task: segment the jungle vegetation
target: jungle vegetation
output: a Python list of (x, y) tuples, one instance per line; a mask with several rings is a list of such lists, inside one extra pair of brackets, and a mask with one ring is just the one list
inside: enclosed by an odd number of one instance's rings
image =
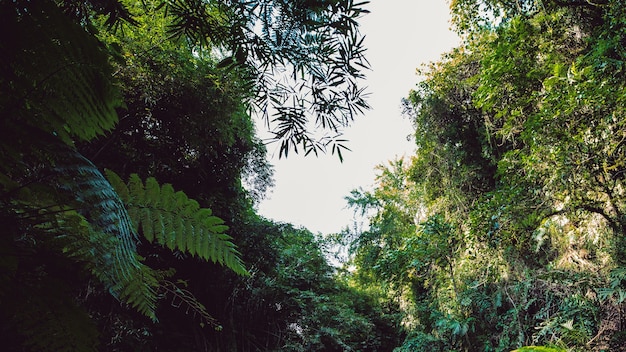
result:
[(355, 189), (346, 200), (369, 224), (363, 231), (346, 230), (341, 238), (352, 249), (355, 279), (365, 288), (375, 284), (402, 307), (403, 323), (408, 335), (397, 351), (508, 351), (531, 345), (520, 350), (623, 351), (626, 345), (624, 320), (626, 227), (624, 185), (626, 166), (624, 116), (626, 40), (626, 4), (622, 1), (555, 1), (458, 0), (450, 2), (454, 26), (463, 43), (437, 61), (420, 69), (425, 78), (404, 100), (404, 112), (415, 124), (416, 155), (380, 166), (377, 185), (371, 189)]
[[(452, 0), (449, 4), (461, 45), (420, 70), (424, 78), (403, 100), (404, 114), (413, 121), (416, 154), (380, 165), (375, 187), (356, 189), (345, 197), (360, 221), (337, 234), (315, 234), (306, 229), (262, 218), (254, 208), (273, 182), (264, 142), (256, 136), (255, 124), (270, 130), (282, 156), (332, 154), (342, 161), (349, 145), (340, 132), (369, 107), (365, 99), (366, 41), (358, 29), (358, 19), (367, 14), (367, 3), (350, 0), (244, 1), (208, 0), (0, 0), (0, 225), (0, 334), (3, 348), (16, 351), (621, 351), (626, 345), (626, 201), (623, 182), (626, 175), (626, 3), (621, 0)], [(329, 264), (329, 254), (341, 245), (349, 250), (342, 267)]]

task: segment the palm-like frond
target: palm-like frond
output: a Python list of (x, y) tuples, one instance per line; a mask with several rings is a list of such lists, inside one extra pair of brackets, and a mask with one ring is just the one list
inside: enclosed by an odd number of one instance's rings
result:
[(156, 291), (159, 281), (155, 271), (141, 262), (136, 250), (137, 235), (124, 204), (111, 185), (90, 161), (72, 149), (67, 148), (66, 152), (62, 153), (62, 160), (57, 161), (55, 172), (59, 188), (73, 197), (77, 205), (76, 211), (66, 213), (60, 220), (64, 222), (56, 226), (60, 230), (69, 225), (67, 236), (72, 236), (73, 241), (67, 242), (65, 249), (69, 255), (87, 262), (87, 268), (107, 286), (113, 295), (152, 319), (156, 321), (155, 309), (157, 297)]
[(136, 174), (131, 175), (129, 182), (125, 184), (118, 175), (107, 169), (107, 176), (126, 205), (136, 230), (141, 229), (144, 236), (148, 241), (155, 242), (172, 250), (180, 250), (213, 262), (217, 262), (227, 267), (240, 275), (247, 275), (248, 273), (230, 236), (224, 233), (228, 228), (222, 219), (213, 215), (211, 210), (207, 208), (201, 208), (195, 200), (189, 198), (181, 191), (176, 192), (170, 184), (159, 185), (155, 178), (148, 178), (144, 184)]

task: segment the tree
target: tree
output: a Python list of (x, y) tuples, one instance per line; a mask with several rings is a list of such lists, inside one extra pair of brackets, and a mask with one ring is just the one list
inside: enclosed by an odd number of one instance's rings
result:
[[(429, 214), (420, 194), (421, 187), (411, 181), (409, 170), (401, 160), (397, 160), (388, 167), (378, 167), (381, 172), (377, 179), (378, 183), (373, 192), (353, 191), (347, 203), (369, 217), (368, 229), (360, 233), (351, 233), (352, 264), (356, 266), (356, 276), (364, 286), (380, 285), (387, 296), (405, 306), (410, 305), (410, 309), (405, 310), (405, 321), (411, 330), (404, 344), (404, 348), (428, 348), (417, 341), (411, 332), (421, 331), (425, 340), (431, 335), (430, 343), (441, 344), (442, 340), (432, 337), (438, 334), (450, 334), (453, 341), (444, 348), (455, 348), (454, 339), (463, 337), (468, 331), (467, 317), (460, 303), (460, 288), (457, 283), (456, 262), (464, 245), (462, 235), (439, 214)], [(448, 327), (441, 324), (457, 324), (449, 331), (445, 331)]]
[(361, 190), (353, 190), (346, 200), (351, 207), (362, 216), (369, 215), (368, 229), (354, 233), (347, 233), (347, 244), (358, 268), (357, 275), (365, 283), (369, 281), (379, 281), (389, 285), (389, 290), (400, 295), (404, 287), (410, 280), (410, 254), (404, 253), (404, 246), (408, 238), (412, 237), (416, 230), (416, 220), (421, 209), (419, 203), (414, 202), (416, 191), (412, 182), (408, 177), (406, 167), (403, 159), (399, 159), (386, 166), (378, 166), (380, 173), (377, 177), (377, 188), (372, 192)]
[(393, 318), (393, 307), (386, 309), (377, 301), (371, 298), (364, 292), (350, 286), (348, 282), (337, 279), (333, 269), (328, 263), (322, 250), (322, 244), (319, 238), (306, 230), (283, 226), (280, 236), (273, 241), (279, 249), (279, 256), (273, 273), (257, 273), (266, 275), (265, 280), (271, 279), (265, 289), (270, 294), (267, 300), (274, 324), (281, 322), (277, 332), (284, 337), (276, 348), (283, 351), (316, 351), (339, 350), (390, 351), (397, 345), (401, 336), (396, 326), (399, 322)]
[[(370, 228), (355, 240), (361, 246), (354, 259), (357, 274), (365, 272), (385, 285), (410, 288), (412, 295), (404, 306), (405, 321), (412, 322), (401, 350), (509, 350), (532, 344), (575, 350), (617, 349), (622, 337), (609, 324), (621, 324), (621, 319), (607, 312), (623, 310), (623, 227), (622, 156), (623, 133), (622, 81), (615, 81), (615, 72), (621, 72), (624, 59), (622, 44), (623, 2), (551, 1), (469, 1), (452, 1), (455, 28), (462, 34), (465, 43), (428, 68), (426, 78), (406, 99), (405, 108), (415, 122), (417, 151), (405, 175), (409, 182), (397, 182), (384, 193), (380, 184), (374, 192), (355, 192), (349, 200), (354, 205), (371, 207)], [(428, 220), (420, 226), (410, 226), (413, 214)], [(393, 209), (408, 209), (409, 218), (401, 212), (386, 212), (393, 203)], [(388, 195), (412, 194), (399, 202)], [(381, 230), (381, 224), (396, 224)]]
[(474, 79), (478, 73), (481, 53), (455, 49), (444, 57), (443, 62), (432, 65), (426, 73), (428, 78), (419, 84), (404, 101), (405, 113), (413, 120), (417, 150), (416, 156), (412, 160), (410, 177), (420, 191), (420, 198), (426, 207), (435, 213), (440, 212), (460, 217), (468, 212), (468, 206), (484, 193), (492, 189), (495, 185), (496, 161), (508, 146), (495, 142), (491, 137), (490, 124), (481, 111), (472, 104), (473, 95), (478, 87)]

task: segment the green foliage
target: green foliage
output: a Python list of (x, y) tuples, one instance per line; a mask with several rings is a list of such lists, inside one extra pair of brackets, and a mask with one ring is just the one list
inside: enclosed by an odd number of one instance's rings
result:
[[(241, 177), (252, 175), (261, 193), (271, 173), (265, 159), (265, 147), (254, 135), (254, 126), (247, 111), (253, 106), (259, 107), (281, 144), (281, 156), (302, 147), (308, 155), (327, 149), (341, 157), (346, 149), (340, 131), (367, 107), (360, 83), (367, 65), (357, 20), (365, 11), (360, 3), (349, 1), (291, 3), (280, 1), (239, 3), (184, 1), (14, 1), (2, 2), (0, 46), (2, 50), (0, 87), (1, 135), (0, 152), (0, 218), (8, 231), (0, 240), (0, 284), (0, 330), (7, 333), (8, 346), (17, 350), (95, 350), (206, 349), (206, 345), (249, 349), (293, 347), (300, 350), (389, 350), (400, 342), (396, 305), (386, 306), (335, 278), (314, 235), (302, 230), (281, 229), (276, 243), (265, 239), (267, 228), (253, 214)], [(248, 273), (227, 231), (239, 241), (246, 241), (247, 256), (255, 261)], [(95, 165), (112, 168), (130, 179), (127, 185), (111, 172), (107, 181)], [(220, 263), (240, 275), (198, 262), (193, 257)], [(232, 343), (219, 330), (227, 326)], [(230, 229), (208, 207), (228, 220)], [(124, 94), (125, 105), (120, 102), (118, 87)], [(169, 181), (161, 186), (152, 176)], [(174, 279), (175, 272), (191, 279)]]
[(75, 151), (67, 149), (59, 151), (59, 158), (54, 169), (56, 176), (57, 187), (69, 193), (78, 203), (78, 209), (86, 218), (95, 231), (101, 231), (120, 242), (117, 247), (110, 255), (101, 255), (105, 258), (112, 258), (115, 271), (123, 278), (127, 278), (132, 268), (139, 265), (133, 254), (136, 250), (137, 235), (132, 226), (131, 220), (125, 210), (123, 201), (93, 163)]
[[(119, 178), (109, 173), (120, 193), (129, 203), (126, 205), (109, 183), (91, 162), (71, 148), (61, 144), (49, 151), (58, 161), (45, 183), (34, 182), (8, 191), (4, 196), (8, 196), (9, 218), (15, 218), (20, 229), (29, 230), (23, 235), (32, 238), (34, 250), (40, 247), (81, 266), (103, 284), (107, 290), (122, 302), (155, 321), (158, 298), (167, 296), (183, 301), (188, 310), (199, 314), (203, 322), (217, 325), (204, 307), (189, 293), (163, 281), (166, 273), (155, 270), (145, 265), (137, 253), (136, 246), (137, 237), (136, 230), (141, 225), (143, 235), (150, 234), (159, 244), (197, 255), (202, 258), (219, 262), (243, 275), (247, 273), (233, 245), (223, 233), (226, 229), (222, 220), (212, 216), (181, 192), (175, 193), (170, 186), (160, 187), (153, 178), (147, 182), (148, 187), (144, 189), (140, 180), (135, 175), (133, 188), (126, 188)], [(26, 344), (40, 344), (40, 329), (42, 335), (47, 335), (50, 329), (63, 328), (63, 324), (42, 316), (38, 319), (17, 314), (17, 319), (25, 324), (36, 324), (37, 328), (31, 326), (32, 335), (24, 336)], [(184, 242), (177, 242), (175, 235), (165, 227), (165, 222), (172, 220), (191, 222), (194, 226)], [(149, 233), (145, 218), (135, 225), (127, 210), (134, 214), (143, 211), (145, 216), (156, 218), (163, 226), (158, 230), (151, 222), (152, 228)], [(41, 343), (55, 349), (72, 348), (62, 342)], [(82, 336), (70, 339), (95, 345), (94, 337)], [(57, 313), (53, 311), (49, 315), (59, 318), (75, 319), (64, 311)], [(68, 328), (68, 333), (82, 334), (81, 330), (74, 329), (73, 325)], [(16, 229), (13, 240), (18, 244), (21, 240)], [(9, 278), (7, 282), (20, 281), (19, 277)], [(76, 313), (81, 312), (81, 308), (75, 307)]]
[(158, 4), (150, 2), (135, 2), (129, 9), (138, 23), (136, 27), (132, 27), (112, 33), (102, 29), (98, 34), (110, 49), (115, 51), (120, 59), (114, 62), (124, 93), (125, 106), (124, 115), (113, 134), (80, 145), (80, 150), (86, 155), (91, 155), (100, 167), (114, 170), (125, 179), (134, 172), (144, 178), (152, 176), (181, 190), (218, 214), (228, 223), (232, 223), (231, 215), (241, 211), (244, 193), (256, 200), (261, 199), (266, 189), (271, 186), (272, 171), (265, 157), (266, 147), (256, 136), (253, 118), (247, 113), (245, 102), (252, 93), (235, 71), (226, 72), (216, 67), (215, 60), (208, 51), (194, 51), (185, 40), (173, 40), (167, 32), (167, 24), (172, 19), (156, 8)]
[(365, 192), (361, 190), (352, 191), (352, 196), (345, 198), (354, 209), (369, 217), (369, 229), (348, 235), (346, 239), (354, 258), (360, 269), (357, 274), (365, 280), (373, 279), (388, 284), (392, 288), (404, 285), (413, 273), (409, 263), (413, 254), (410, 242), (416, 232), (416, 226), (413, 215), (420, 210), (420, 205), (413, 202), (415, 191), (407, 174), (407, 169), (403, 160), (399, 159), (386, 166), (379, 166), (378, 187), (372, 192)]
[(541, 346), (526, 346), (515, 350), (512, 352), (534, 352), (532, 351), (539, 352), (563, 352), (567, 351), (565, 349), (549, 347)]
[[(105, 12), (99, 20), (108, 28), (112, 18), (128, 19), (127, 13), (132, 13), (132, 23), (152, 34), (161, 30), (165, 41), (181, 43), (187, 50), (215, 63), (220, 75), (227, 74), (244, 88), (248, 94), (243, 100), (248, 108), (262, 117), (275, 142), (280, 143), (279, 154), (283, 156), (302, 150), (308, 155), (330, 151), (342, 159), (345, 151), (349, 150), (341, 130), (351, 124), (354, 118), (369, 108), (362, 83), (363, 71), (370, 67), (365, 57), (364, 39), (358, 29), (358, 19), (368, 12), (364, 7), (368, 3), (348, 0), (289, 2), (279, 0), (236, 3), (221, 1), (182, 0), (178, 1), (125, 1), (109, 0), (111, 7), (124, 9), (117, 17)], [(94, 19), (88, 12), (81, 15), (81, 20), (88, 22)], [(144, 26), (156, 20), (159, 24), (153, 28)], [(71, 1), (62, 5), (72, 10)], [(114, 53), (115, 58), (125, 60), (119, 53)], [(162, 42), (155, 41), (156, 46), (162, 46)], [(122, 30), (133, 30), (122, 25)]]
[[(327, 2), (286, 2), (282, 1), (250, 2), (233, 10), (236, 36), (236, 47), (230, 49), (236, 62), (240, 53), (261, 74), (258, 82), (256, 106), (263, 115), (268, 126), (275, 126), (271, 129), (280, 145), (280, 156), (287, 156), (291, 150), (297, 153), (300, 147), (308, 154), (317, 154), (329, 149), (343, 159), (343, 151), (348, 150), (341, 136), (341, 130), (350, 124), (356, 116), (370, 107), (365, 100), (364, 88), (360, 87), (360, 80), (364, 78), (363, 70), (368, 69), (363, 38), (358, 29), (358, 19), (368, 11), (363, 7), (368, 1), (356, 2), (349, 0), (336, 0)], [(319, 134), (311, 133), (311, 125), (323, 132)], [(261, 27), (261, 35), (253, 34), (259, 32), (253, 29)], [(270, 111), (275, 111), (275, 115), (269, 116)]]
[(576, 12), (580, 23), (597, 21), (605, 2), (557, 0), (544, 0), (540, 1), (532, 0), (521, 0), (517, 1), (503, 0), (453, 0), (450, 6), (452, 14), (452, 21), (454, 25), (454, 29), (460, 34), (470, 38), (475, 36), (479, 36), (481, 31), (490, 30), (517, 17), (531, 18), (542, 13), (550, 13), (565, 9), (569, 11)]
[(626, 291), (624, 287), (626, 284), (626, 268), (621, 267), (617, 267), (611, 271), (609, 278), (609, 287), (599, 288), (597, 289), (598, 295), (598, 300), (603, 301), (610, 299), (614, 301), (618, 304), (622, 304), (626, 299)]
[(394, 349), (394, 352), (403, 352), (418, 351), (432, 352), (443, 351), (443, 345), (444, 345), (440, 339), (432, 335), (421, 332), (420, 331), (411, 333), (400, 347)]
[(506, 147), (495, 144), (489, 133), (489, 123), (479, 109), (472, 105), (472, 94), (476, 89), (475, 77), (479, 68), (480, 52), (469, 53), (458, 48), (445, 56), (443, 63), (431, 65), (428, 75), (429, 79), (421, 83), (417, 87), (404, 102), (406, 112), (415, 124), (415, 139), (417, 147), (417, 155), (411, 160), (410, 179), (416, 183), (421, 202), (433, 212), (445, 213), (450, 212), (466, 213), (468, 209), (467, 204), (474, 202), (476, 198), (493, 187), (495, 170), (494, 161)]
[[(367, 65), (357, 19), (367, 11), (355, 1), (256, 1), (241, 3), (214, 1), (7, 1), (0, 3), (0, 50), (0, 92), (0, 220), (7, 229), (0, 242), (0, 327), (13, 347), (23, 350), (98, 350), (98, 330), (108, 349), (200, 350), (212, 346), (225, 350), (382, 350), (483, 351), (537, 350), (617, 350), (623, 346), (624, 265), (626, 249), (624, 115), (624, 2), (554, 1), (452, 0), (453, 23), (466, 42), (427, 69), (425, 78), (404, 102), (415, 126), (416, 156), (381, 167), (374, 189), (353, 191), (347, 202), (370, 221), (366, 229), (345, 230), (343, 241), (351, 246), (353, 272), (333, 268), (326, 262), (323, 240), (307, 231), (258, 219), (241, 183), (246, 169), (262, 185), (271, 175), (248, 111), (256, 109), (274, 133), (281, 156), (300, 150), (313, 155), (328, 149), (342, 158), (346, 147), (340, 133), (367, 106), (360, 83)], [(152, 319), (152, 323), (114, 305), (104, 306), (106, 290), (123, 304)], [(114, 111), (121, 105), (114, 77), (119, 80), (127, 105), (119, 122)], [(130, 179), (127, 184), (111, 171), (106, 180), (91, 160)], [(198, 317), (200, 322), (180, 319), (180, 307)], [(232, 271), (198, 263), (197, 258), (222, 264)], [(156, 323), (156, 312), (170, 319)], [(170, 278), (174, 272), (190, 280)]]
[(464, 44), (428, 67), (424, 79), (404, 102), (406, 111), (415, 123), (417, 151), (407, 172), (389, 172), (403, 183), (388, 177), (371, 192), (355, 191), (348, 200), (369, 219), (369, 229), (353, 235), (355, 273), (363, 281), (394, 289), (390, 296), (401, 301), (409, 334), (400, 350), (462, 350), (509, 351), (525, 345), (543, 345), (558, 350), (599, 351), (616, 349), (621, 335), (612, 328), (622, 321), (607, 312), (623, 304), (624, 219), (624, 117), (623, 82), (614, 75), (623, 71), (623, 2), (459, 0), (451, 2), (454, 26), (463, 36)]
[(279, 238), (274, 241), (281, 248), (276, 270), (276, 276), (272, 278), (269, 287), (278, 298), (279, 311), (287, 310), (289, 315), (286, 321), (285, 337), (279, 350), (300, 351), (352, 350), (370, 351), (389, 350), (398, 343), (398, 334), (394, 327), (398, 322), (394, 320), (391, 309), (386, 309), (368, 295), (344, 282), (337, 280), (322, 251), (321, 240), (307, 230), (288, 227), (284, 229)]
[[(157, 280), (154, 273), (141, 262), (136, 250), (137, 236), (122, 202), (109, 183), (92, 163), (74, 150), (64, 145), (50, 145), (53, 158), (58, 158), (51, 173), (46, 175), (46, 182), (34, 181), (7, 191), (4, 195), (7, 201), (5, 204), (18, 222), (20, 229), (44, 246), (54, 244), (53, 248), (69, 258), (80, 263), (98, 279), (112, 294), (152, 319), (156, 319), (155, 308)], [(20, 230), (16, 230), (11, 236), (17, 236)], [(39, 175), (30, 175), (34, 180)], [(15, 242), (20, 237), (13, 237)]]
[(230, 237), (223, 233), (228, 229), (223, 220), (213, 215), (210, 209), (200, 207), (197, 201), (190, 199), (182, 192), (175, 192), (170, 184), (159, 185), (154, 178), (148, 178), (144, 184), (136, 174), (131, 175), (129, 182), (125, 184), (114, 172), (107, 170), (107, 176), (116, 189), (127, 208), (135, 230), (140, 231), (149, 242), (155, 242), (172, 250), (179, 250), (201, 258), (222, 264), (241, 275), (248, 274)]
[[(0, 49), (5, 53), (1, 65), (0, 89), (3, 93), (0, 101), (4, 138), (10, 138), (26, 125), (57, 135), (66, 143), (71, 144), (73, 138), (89, 140), (112, 129), (118, 120), (115, 108), (121, 105), (119, 91), (115, 85), (108, 57), (95, 38), (63, 14), (52, 1), (3, 1), (1, 6)], [(19, 147), (4, 145), (7, 149)]]

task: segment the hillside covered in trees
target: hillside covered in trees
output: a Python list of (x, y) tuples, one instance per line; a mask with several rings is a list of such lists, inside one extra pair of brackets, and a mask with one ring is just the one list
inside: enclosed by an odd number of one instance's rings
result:
[[(623, 184), (626, 174), (626, 2), (619, 0), (452, 0), (449, 7), (462, 45), (421, 69), (424, 78), (403, 100), (404, 114), (414, 122), (415, 155), (379, 166), (375, 187), (354, 189), (345, 199), (362, 223), (348, 224), (340, 234), (320, 234), (260, 217), (254, 207), (273, 183), (265, 142), (257, 138), (255, 125), (269, 130), (282, 156), (331, 154), (343, 161), (349, 146), (340, 133), (369, 107), (364, 94), (367, 43), (358, 29), (358, 20), (367, 14), (367, 3), (349, 0), (247, 1), (195, 0), (0, 0), (0, 225), (0, 335), (8, 351), (399, 351), (626, 351), (626, 191)], [(330, 264), (329, 258), (339, 247), (349, 254), (339, 266)]]
[(626, 167), (624, 116), (626, 40), (626, 4), (621, 1), (490, 1), (452, 0), (453, 24), (464, 40), (461, 46), (422, 70), (426, 77), (404, 100), (405, 113), (414, 120), (417, 154), (405, 160), (396, 160), (380, 167), (377, 186), (370, 190), (354, 190), (347, 201), (370, 221), (366, 231), (346, 231), (343, 237), (354, 251), (355, 279), (366, 287), (375, 283), (402, 307), (403, 323), (408, 335), (399, 351), (507, 351), (526, 345), (543, 345), (573, 351), (620, 351), (626, 349), (624, 317), (626, 229), (624, 183)]

